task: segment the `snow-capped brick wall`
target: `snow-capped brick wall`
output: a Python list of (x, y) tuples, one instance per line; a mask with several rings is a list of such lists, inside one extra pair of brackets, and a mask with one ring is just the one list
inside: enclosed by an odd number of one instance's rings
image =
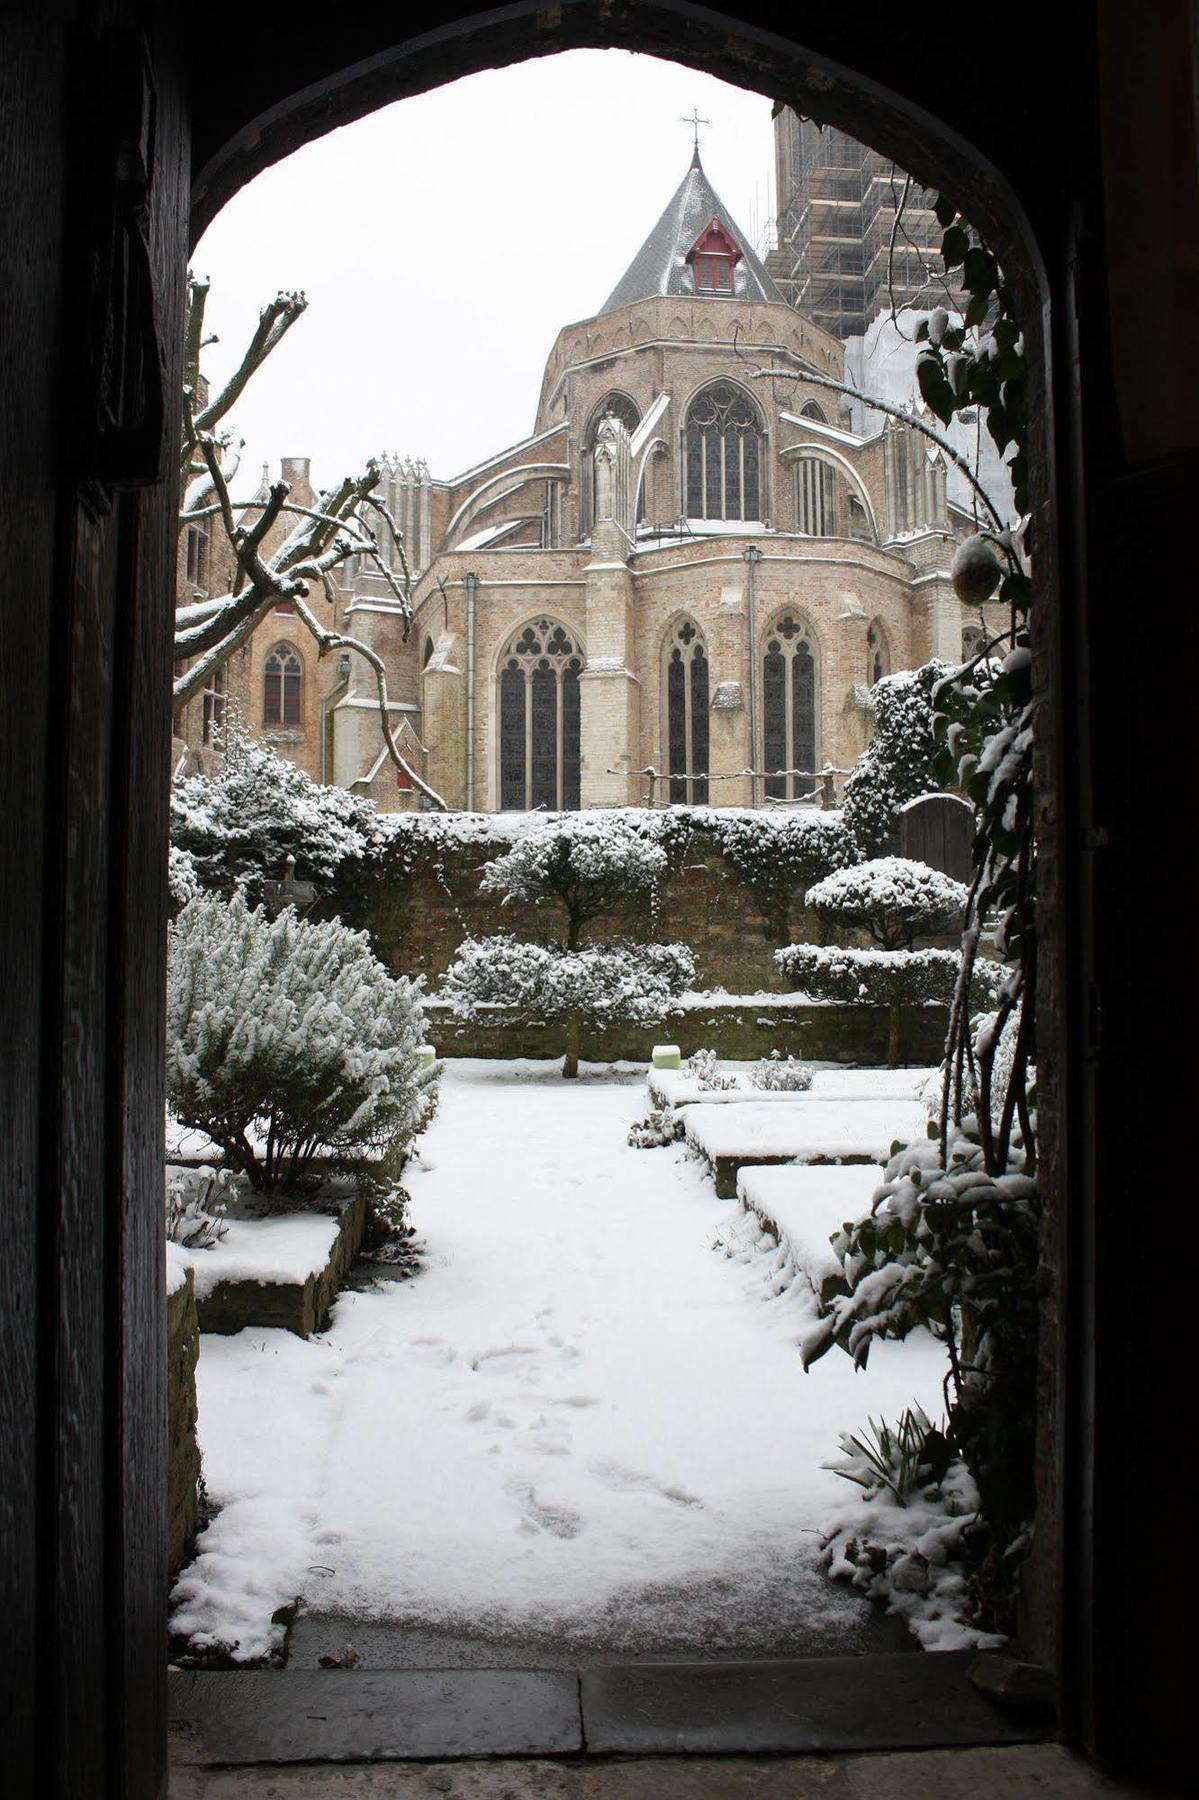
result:
[[(484, 865), (510, 847), (512, 831), (501, 818), (479, 821), (492, 829), (420, 845), (407, 873), (398, 859), (341, 905), (344, 918), (368, 930), (376, 951), (395, 973), (425, 974), (434, 989), (463, 939), (505, 932), (545, 943), (564, 932), (562, 910), (548, 901), (539, 906), (503, 903), (501, 894), (478, 891)], [(683, 868), (660, 882), (656, 912), (633, 900), (619, 914), (588, 927), (588, 941), (627, 938), (685, 942), (694, 952), (700, 986), (744, 993), (778, 985), (772, 957), (780, 939), (770, 935), (748, 889), (716, 846), (699, 844), (687, 854)], [(812, 941), (819, 935), (815, 918), (803, 911), (801, 890), (794, 905), (793, 939)]]
[(167, 1348), (168, 1395), (168, 1494), (170, 1571), (173, 1577), (187, 1555), (198, 1528), (201, 1461), (197, 1437), (196, 1367), (199, 1353), (199, 1325), (191, 1266), (177, 1246), (168, 1243)]
[[(686, 1056), (702, 1047), (713, 1047), (722, 1058), (753, 1061), (776, 1051), (810, 1060), (871, 1066), (887, 1062), (889, 1009), (870, 1005), (805, 1004), (787, 995), (765, 992), (739, 996), (687, 995), (659, 1028), (619, 1022), (600, 1030), (584, 1032), (580, 1055), (588, 1061), (649, 1061), (654, 1043), (666, 1035)], [(483, 1023), (456, 1018), (446, 1004), (433, 999), (425, 1004), (428, 1039), (443, 1056), (555, 1058), (564, 1052), (562, 1025), (515, 1022)], [(928, 1006), (903, 1009), (901, 1020), (901, 1063), (937, 1065), (943, 1056), (948, 1009)]]
[(276, 1217), (234, 1219), (218, 1247), (191, 1255), (196, 1277), (199, 1322), (204, 1332), (231, 1334), (249, 1326), (282, 1328), (304, 1338), (325, 1327), (334, 1301), (362, 1244), (366, 1219), (366, 1196), (360, 1193), (323, 1203), (336, 1209), (336, 1216), (309, 1208)]

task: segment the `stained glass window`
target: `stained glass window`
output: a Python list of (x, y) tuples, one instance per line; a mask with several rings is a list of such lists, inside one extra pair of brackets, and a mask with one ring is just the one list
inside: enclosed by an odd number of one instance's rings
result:
[[(618, 391), (613, 391), (604, 398), (593, 412), (586, 436), (586, 453), (584, 477), (582, 485), (582, 504), (581, 535), (586, 538), (594, 522), (595, 510), (595, 473), (592, 455), (599, 426), (605, 417), (614, 416), (632, 434), (640, 423), (641, 417), (640, 409), (630, 397)], [(639, 492), (635, 517), (640, 521), (644, 515), (644, 495)]]
[(692, 621), (684, 620), (667, 639), (664, 673), (665, 749), (670, 780), (668, 790), (670, 802), (680, 804), (707, 804), (709, 799), (709, 668), (703, 638)]
[(730, 383), (721, 382), (704, 389), (691, 403), (685, 424), (687, 517), (692, 518), (752, 520), (761, 519), (760, 428), (757, 414), (750, 400)]
[(836, 514), (836, 478), (831, 468), (816, 458), (804, 457), (796, 465), (796, 497), (797, 529), (803, 534), (816, 537), (835, 536), (837, 531)]
[(815, 660), (806, 622), (790, 611), (779, 617), (768, 630), (762, 662), (762, 731), (766, 797), (778, 800), (797, 799), (815, 790), (817, 685)]
[(275, 645), (264, 663), (263, 724), (297, 728), (301, 723), (301, 699), (302, 665), (298, 654), (292, 645), (282, 642)]
[(500, 660), (499, 691), (499, 804), (501, 810), (574, 810), (580, 806), (580, 715), (579, 678), (583, 665), (582, 653), (573, 634), (561, 625), (544, 617), (518, 629)]

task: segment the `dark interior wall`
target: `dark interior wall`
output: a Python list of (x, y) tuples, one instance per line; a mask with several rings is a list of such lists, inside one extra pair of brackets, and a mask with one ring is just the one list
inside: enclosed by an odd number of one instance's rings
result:
[[(1061, 1652), (1070, 1736), (1143, 1773), (1184, 1769), (1186, 1710), (1175, 1699), (1187, 1661), (1185, 1612), (1144, 1569), (1146, 1482), (1165, 1545), (1190, 1541), (1156, 1475), (1178, 1419), (1162, 1376), (1186, 1355), (1187, 1306), (1158, 1304), (1163, 1264), (1182, 1254), (1178, 1138), (1158, 1123), (1190, 1119), (1194, 985), (1175, 951), (1180, 893), (1174, 853), (1196, 775), (1190, 710), (1169, 679), (1190, 669), (1194, 577), (1171, 556), (1196, 473), (1194, 366), (1169, 322), (1193, 320), (1196, 271), (1193, 50), (1186, 0), (1134, 10), (1116, 0), (1079, 0), (1059, 48), (1047, 40), (1044, 6), (1013, 0), (1002, 17), (1009, 55), (987, 30), (951, 22), (942, 35), (873, 0), (848, 8), (797, 0), (786, 26), (805, 51), (742, 37), (698, 8), (592, 0), (489, 14), (463, 39), (460, 9), (408, 8), (409, 52), (394, 56), (395, 8), (364, 6), (311, 33), (281, 29), (277, 16), (211, 0), (200, 22), (168, 0), (114, 0), (96, 7), (4, 0), (0, 8), (0, 246), (0, 507), (6, 592), (0, 618), (0, 687), (5, 719), (0, 861), (5, 923), (3, 1240), (7, 1304), (0, 1312), (0, 1589), (5, 1601), (5, 1780), (15, 1794), (162, 1794), (163, 1525), (159, 1131), (170, 482), (147, 487), (130, 440), (122, 472), (96, 443), (104, 317), (147, 321), (136, 287), (111, 276), (116, 166), (125, 167), (134, 87), (101, 54), (106, 26), (147, 24), (157, 130), (147, 221), (166, 411), (159, 442), (170, 464), (189, 174), (200, 180), (192, 232), (257, 168), (346, 116), (473, 68), (589, 42), (663, 51), (826, 116), (952, 193), (1020, 273), (1030, 340), (1042, 369), (1038, 568), (1055, 597), (1039, 628), (1041, 826), (1045, 859), (1041, 1057), (1054, 1117), (1046, 1141), (1055, 1229), (1047, 1245), (1044, 1501), (1030, 1629)], [(761, 0), (729, 11), (770, 29)]]

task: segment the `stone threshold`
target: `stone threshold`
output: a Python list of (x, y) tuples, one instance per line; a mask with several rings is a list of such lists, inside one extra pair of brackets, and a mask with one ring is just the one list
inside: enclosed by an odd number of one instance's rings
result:
[(172, 1672), (169, 1685), (173, 1763), (192, 1768), (506, 1757), (567, 1758), (642, 1755), (799, 1755), (1003, 1745), (1044, 1741), (1055, 1736), (1051, 1712), (1018, 1711), (985, 1697), (971, 1679), (973, 1652), (913, 1655), (901, 1653), (770, 1662), (618, 1664), (581, 1670), (272, 1670)]

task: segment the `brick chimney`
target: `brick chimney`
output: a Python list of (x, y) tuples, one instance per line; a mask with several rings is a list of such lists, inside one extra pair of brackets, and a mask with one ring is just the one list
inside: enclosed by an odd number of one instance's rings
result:
[(300, 505), (312, 505), (315, 498), (310, 479), (310, 457), (284, 457), (281, 461), (281, 469), (282, 479), (291, 487), (291, 498)]

